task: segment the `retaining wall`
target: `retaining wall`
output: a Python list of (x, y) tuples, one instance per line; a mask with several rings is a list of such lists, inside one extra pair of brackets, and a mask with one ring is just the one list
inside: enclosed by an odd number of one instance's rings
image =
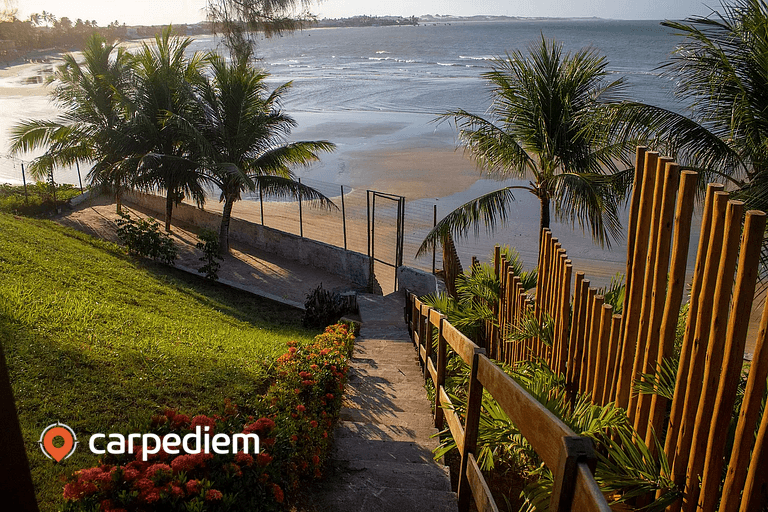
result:
[[(367, 255), (333, 246), (233, 217), (230, 224), (229, 234), (230, 240), (238, 241), (279, 256), (341, 276), (362, 287), (368, 287), (370, 272), (369, 260)], [(185, 203), (174, 207), (173, 218), (179, 221), (218, 232), (221, 224), (221, 213), (204, 210)], [(165, 218), (165, 198), (147, 194), (133, 192), (125, 196), (126, 201), (157, 213), (159, 218)]]

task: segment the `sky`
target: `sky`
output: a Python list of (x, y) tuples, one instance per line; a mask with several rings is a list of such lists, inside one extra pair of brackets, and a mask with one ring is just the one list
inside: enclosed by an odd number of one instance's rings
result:
[[(313, 0), (310, 11), (322, 18), (348, 17), (361, 14), (415, 16), (427, 14), (456, 15), (497, 15), (535, 17), (598, 17), (618, 19), (680, 19), (693, 15), (706, 15), (712, 11), (708, 6), (716, 7), (720, 5), (720, 0), (380, 0), (373, 2), (369, 0)], [(115, 20), (130, 25), (156, 25), (172, 23), (195, 23), (204, 19), (203, 11), (207, 0), (4, 0), (16, 5), (19, 19), (27, 19), (30, 14), (48, 11), (61, 18), (96, 20), (101, 27)]]

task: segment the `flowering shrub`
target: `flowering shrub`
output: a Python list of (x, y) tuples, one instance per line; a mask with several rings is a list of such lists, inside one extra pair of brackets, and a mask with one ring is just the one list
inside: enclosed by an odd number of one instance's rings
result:
[(337, 324), (329, 327), (309, 345), (302, 347), (293, 342), (288, 344), (288, 350), (276, 360), (272, 382), (267, 392), (250, 408), (259, 412), (258, 417), (243, 415), (236, 405), (227, 400), (223, 413), (210, 416), (198, 415), (191, 418), (172, 409), (167, 409), (152, 418), (148, 431), (161, 436), (173, 432), (182, 436), (200, 427), (215, 433), (256, 433), (260, 439), (258, 455), (241, 452), (234, 455), (206, 454), (169, 454), (161, 450), (144, 458), (140, 447), (136, 453), (118, 456), (106, 455), (97, 467), (77, 471), (69, 477), (64, 487), (65, 511), (86, 511), (94, 510), (118, 512), (163, 510), (197, 512), (207, 511), (282, 510), (286, 493), (298, 488), (302, 480), (320, 477), (330, 445), (332, 428), (338, 416), (354, 336), (346, 325)]

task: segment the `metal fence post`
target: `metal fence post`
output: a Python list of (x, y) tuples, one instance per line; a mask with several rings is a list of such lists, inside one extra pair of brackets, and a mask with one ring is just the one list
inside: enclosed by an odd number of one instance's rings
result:
[(76, 166), (77, 170), (79, 183), (81, 192), (81, 195), (84, 191), (84, 190), (82, 182), (80, 169), (79, 164), (79, 162), (76, 162)]
[(21, 163), (22, 177), (24, 190), (25, 198), (25, 204), (29, 205), (28, 204), (28, 194), (26, 180), (25, 175), (25, 171), (23, 162)]
[[(299, 215), (300, 233), (300, 237), (304, 238), (303, 237), (303, 224), (302, 203), (302, 198), (301, 189), (300, 187), (298, 191), (299, 209)], [(298, 182), (301, 186), (301, 178), (298, 178)]]
[(263, 190), (260, 185), (259, 188), (259, 193), (260, 207), (261, 221), (261, 225), (264, 226), (264, 216), (263, 195)]
[(343, 231), (344, 249), (347, 250), (347, 239), (346, 218), (344, 194), (344, 186), (340, 184), (341, 194), (342, 217)]
[[(432, 259), (432, 274), (434, 275), (436, 272), (436, 244), (437, 243), (433, 244)], [(437, 204), (433, 204), (433, 230), (436, 226), (437, 222)]]

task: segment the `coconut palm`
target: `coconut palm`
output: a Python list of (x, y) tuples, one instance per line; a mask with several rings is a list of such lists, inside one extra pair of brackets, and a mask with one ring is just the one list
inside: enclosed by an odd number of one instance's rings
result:
[(459, 130), (459, 138), (468, 153), (475, 158), (482, 169), (492, 177), (528, 179), (529, 184), (507, 186), (467, 202), (446, 216), (427, 236), (419, 249), (419, 254), (429, 250), (448, 236), (466, 235), (472, 227), (477, 235), (481, 222), (490, 230), (507, 216), (509, 203), (514, 201), (514, 190), (523, 190), (536, 196), (540, 203), (540, 228), (550, 227), (553, 206), (555, 218), (589, 229), (593, 239), (606, 246), (621, 236), (619, 210), (626, 186), (626, 173), (620, 172), (619, 165), (630, 166), (626, 150), (631, 143), (609, 140), (610, 132), (601, 129), (600, 123), (607, 109), (617, 102), (624, 83), (621, 79), (605, 83), (607, 61), (591, 49), (583, 49), (574, 54), (564, 53), (562, 44), (542, 37), (538, 44), (530, 45), (528, 55), (516, 51), (494, 61), (491, 70), (482, 75), (491, 85), (493, 100), (486, 117), (461, 110), (446, 113), (437, 119), (452, 121)]
[(129, 136), (127, 124), (130, 116), (129, 104), (126, 100), (131, 90), (131, 70), (129, 64), (129, 56), (123, 49), (107, 43), (101, 35), (94, 34), (87, 42), (83, 52), (83, 63), (79, 63), (73, 55), (65, 55), (63, 64), (56, 72), (52, 97), (63, 113), (55, 120), (26, 120), (13, 127), (11, 131), (11, 152), (16, 153), (43, 148), (47, 151), (31, 163), (29, 170), (38, 180), (45, 176), (56, 166), (69, 166), (81, 163), (92, 164), (88, 178), (95, 187), (114, 194), (119, 213), (122, 193), (129, 178), (129, 165), (122, 150)]
[(734, 0), (706, 17), (693, 16), (681, 22), (668, 21), (661, 23), (677, 31), (685, 39), (675, 49), (671, 61), (661, 66), (665, 74), (674, 80), (677, 96), (691, 104), (690, 116), (668, 110), (628, 102), (613, 114), (625, 118), (624, 133), (630, 133), (632, 129), (644, 136), (655, 136), (652, 144), (673, 156), (685, 167), (697, 170), (703, 175), (702, 184), (712, 179), (727, 180), (735, 190), (735, 195), (747, 201), (750, 207), (765, 210), (768, 206), (768, 61), (768, 3), (764, 0)]
[(201, 108), (188, 122), (179, 119), (178, 130), (187, 132), (196, 141), (198, 154), (197, 161), (201, 163), (205, 180), (216, 185), (221, 191), (220, 199), (224, 204), (219, 237), (221, 253), (226, 253), (229, 247), (228, 237), (232, 208), (246, 190), (259, 190), (269, 195), (284, 197), (300, 197), (333, 208), (333, 203), (319, 192), (298, 182), (290, 166), (306, 165), (318, 159), (318, 152), (334, 150), (335, 146), (328, 141), (305, 141), (286, 143), (285, 138), (296, 124), (295, 120), (279, 108), (281, 96), (290, 86), (289, 82), (269, 92), (265, 83), (268, 73), (249, 66), (249, 51), (238, 56), (231, 65), (222, 58), (214, 55), (210, 60), (212, 77), (200, 85), (197, 105)]
[(186, 198), (194, 199), (201, 206), (205, 200), (204, 184), (196, 162), (190, 159), (191, 146), (187, 137), (171, 120), (178, 116), (185, 116), (195, 109), (194, 87), (204, 81), (203, 72), (209, 54), (197, 52), (188, 57), (186, 53), (193, 39), (174, 36), (170, 25), (156, 36), (153, 44), (144, 43), (139, 51), (132, 58), (136, 81), (136, 92), (133, 98), (135, 114), (131, 121), (132, 144), (124, 149), (127, 154), (133, 155), (136, 166), (136, 185), (141, 188), (156, 191), (164, 190), (166, 197), (166, 209), (165, 226), (167, 232), (171, 229), (173, 207)]

